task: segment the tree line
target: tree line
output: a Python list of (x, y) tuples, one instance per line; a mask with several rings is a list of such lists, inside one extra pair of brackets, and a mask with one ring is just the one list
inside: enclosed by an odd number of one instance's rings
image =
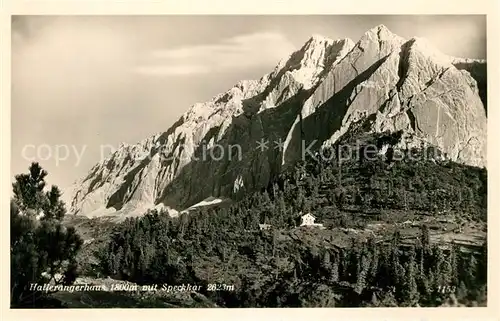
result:
[[(232, 307), (257, 306), (358, 306), (362, 305), (433, 306), (442, 304), (451, 295), (463, 302), (484, 302), (486, 293), (486, 244), (477, 252), (463, 251), (454, 243), (449, 250), (429, 242), (428, 227), (423, 227), (419, 241), (412, 247), (404, 246), (397, 231), (388, 242), (354, 240), (349, 246), (342, 248), (331, 245), (331, 249), (305, 244), (299, 240), (290, 240), (301, 213), (310, 210), (331, 226), (356, 227), (366, 221), (366, 217), (347, 210), (355, 207), (358, 214), (367, 211), (375, 212), (387, 209), (410, 210), (434, 215), (443, 210), (474, 220), (486, 220), (486, 170), (445, 161), (425, 160), (401, 160), (393, 163), (382, 156), (371, 160), (351, 160), (340, 164), (333, 161), (326, 162), (308, 159), (276, 177), (260, 191), (247, 195), (230, 206), (206, 209), (172, 218), (165, 213), (155, 211), (147, 213), (144, 217), (128, 219), (116, 229), (107, 245), (99, 252), (100, 264), (94, 268), (105, 275), (140, 283), (162, 283), (211, 282), (214, 276), (205, 274), (204, 269), (213, 269), (221, 282), (236, 282), (241, 290), (229, 293), (205, 293), (219, 304)], [(259, 231), (261, 222), (272, 225), (271, 231)]]
[[(329, 227), (364, 227), (367, 212), (375, 218), (392, 222), (391, 211), (399, 210), (431, 215), (444, 211), (468, 220), (486, 221), (487, 170), (444, 161), (404, 159), (392, 162), (389, 153), (378, 157), (350, 159), (344, 161), (308, 159), (277, 175), (259, 191), (247, 194), (228, 206), (205, 208), (173, 218), (166, 213), (152, 211), (139, 218), (130, 218), (114, 227), (108, 241), (96, 249), (97, 263), (78, 264), (76, 256), (83, 244), (75, 229), (62, 223), (66, 213), (58, 187), (46, 188), (46, 173), (36, 162), (31, 165), (28, 173), (16, 175), (11, 203), (11, 307), (57, 306), (48, 293), (30, 290), (31, 283), (71, 284), (78, 274), (106, 276), (138, 283), (202, 284), (217, 282), (235, 285), (235, 291), (203, 293), (219, 305), (228, 307), (273, 306), (390, 306), (441, 305), (451, 295), (460, 302), (484, 304), (486, 294), (486, 244), (478, 251), (462, 251), (455, 243), (447, 249), (430, 243), (428, 227), (423, 227), (418, 242), (412, 246), (404, 245), (398, 232), (386, 237), (386, 241), (353, 239), (347, 246), (338, 246), (334, 241), (322, 246), (316, 233), (295, 234), (301, 213), (312, 212)], [(387, 141), (387, 137), (373, 137), (367, 140), (367, 144)], [(269, 223), (273, 228), (268, 231), (259, 231), (260, 223)], [(330, 152), (339, 153), (334, 147)]]

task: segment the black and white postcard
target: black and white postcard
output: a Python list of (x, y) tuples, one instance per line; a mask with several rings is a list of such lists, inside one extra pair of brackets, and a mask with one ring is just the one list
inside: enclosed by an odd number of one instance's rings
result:
[(488, 236), (494, 228), (488, 198), (496, 196), (488, 183), (488, 165), (495, 166), (488, 144), (488, 117), (495, 113), (495, 87), (489, 86), (490, 40), (488, 12), (449, 14), (440, 11), (436, 14), (351, 14), (321, 12), (288, 14), (283, 6), (283, 14), (184, 14), (77, 14), (24, 14), (13, 12), (10, 16), (10, 174), (6, 202), (10, 209), (10, 309), (105, 309), (122, 308), (176, 310), (242, 308), (238, 313), (264, 308), (320, 308), (333, 318), (343, 308), (360, 308), (363, 312), (386, 308), (494, 308), (487, 282), (492, 275)]

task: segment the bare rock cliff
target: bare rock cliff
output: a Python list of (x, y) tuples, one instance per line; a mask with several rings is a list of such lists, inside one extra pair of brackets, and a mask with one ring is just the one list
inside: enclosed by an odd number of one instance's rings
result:
[[(266, 185), (270, 178), (301, 158), (304, 145), (313, 150), (335, 142), (350, 130), (354, 123), (364, 122), (368, 132), (403, 131), (408, 139), (400, 144), (418, 146), (423, 142), (438, 146), (451, 160), (477, 166), (486, 166), (486, 119), (485, 92), (486, 62), (451, 57), (439, 52), (423, 39), (413, 38), (408, 40), (395, 35), (382, 25), (369, 30), (356, 44), (349, 39), (332, 40), (316, 35), (307, 41), (302, 48), (280, 62), (275, 69), (258, 80), (240, 82), (226, 92), (215, 96), (210, 102), (194, 104), (167, 132), (157, 134), (135, 145), (124, 145), (108, 158), (93, 167), (87, 177), (75, 183), (72, 205), (72, 212), (89, 216), (116, 215), (123, 217), (141, 215), (150, 208), (168, 208), (174, 216), (176, 211), (186, 208), (209, 197), (230, 197)], [(258, 149), (257, 141), (267, 141), (267, 148)]]

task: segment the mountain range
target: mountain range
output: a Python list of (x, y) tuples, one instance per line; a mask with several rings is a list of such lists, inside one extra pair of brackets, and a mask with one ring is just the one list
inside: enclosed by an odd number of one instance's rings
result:
[(360, 126), (364, 132), (403, 132), (402, 138), (394, 147), (405, 149), (429, 144), (437, 147), (451, 161), (486, 168), (487, 103), (486, 96), (486, 60), (453, 57), (442, 53), (422, 38), (405, 39), (392, 33), (386, 26), (379, 25), (366, 32), (357, 43), (349, 39), (332, 40), (315, 34), (298, 50), (279, 62), (273, 70), (257, 80), (244, 80), (205, 103), (196, 103), (166, 131), (153, 135), (134, 145), (123, 144), (107, 158), (95, 165), (86, 176), (74, 184), (71, 201), (71, 212), (91, 217), (113, 215), (120, 219), (141, 215), (152, 208), (167, 210), (172, 216), (203, 201), (212, 204), (224, 199), (236, 199), (240, 195), (267, 185), (270, 179), (292, 165), (303, 156), (304, 148), (313, 152), (334, 143)]

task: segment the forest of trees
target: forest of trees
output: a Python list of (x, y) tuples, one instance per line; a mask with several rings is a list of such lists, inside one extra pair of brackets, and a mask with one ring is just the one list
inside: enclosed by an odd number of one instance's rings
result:
[[(443, 211), (471, 220), (486, 221), (486, 170), (435, 159), (390, 161), (386, 156), (373, 159), (353, 159), (343, 163), (309, 160), (297, 164), (293, 169), (275, 177), (266, 188), (244, 197), (230, 206), (206, 209), (172, 218), (164, 213), (152, 212), (140, 218), (128, 219), (116, 227), (108, 243), (98, 253), (99, 263), (86, 271), (143, 284), (159, 283), (180, 284), (207, 284), (211, 282), (235, 284), (235, 291), (203, 293), (220, 305), (230, 307), (354, 306), (440, 306), (450, 299), (470, 305), (486, 303), (486, 243), (479, 251), (464, 251), (455, 244), (446, 247), (430, 244), (428, 227), (423, 226), (418, 243), (413, 246), (403, 246), (398, 231), (385, 242), (363, 241), (355, 239), (346, 247), (310, 245), (290, 237), (300, 212), (312, 211), (331, 226), (354, 227), (362, 225), (366, 218), (356, 214), (369, 212), (377, 219), (391, 220), (390, 216), (382, 216), (383, 211), (397, 210), (410, 211), (431, 216)], [(258, 223), (268, 223), (274, 227), (269, 231), (259, 231)]]
[[(305, 247), (295, 243), (278, 243), (274, 232), (242, 233), (219, 229), (208, 220), (206, 225), (203, 221), (183, 222), (154, 213), (139, 219), (130, 219), (114, 234), (110, 243), (101, 253), (101, 262), (104, 273), (114, 278), (127, 280), (141, 284), (167, 283), (172, 284), (209, 284), (212, 280), (203, 278), (203, 271), (195, 269), (200, 260), (213, 263), (208, 268), (223, 270), (219, 282), (238, 284), (236, 291), (231, 293), (203, 293), (221, 305), (230, 307), (341, 306), (417, 306), (435, 306), (444, 304), (452, 293), (458, 302), (486, 302), (486, 292), (487, 248), (485, 243), (478, 253), (461, 251), (456, 244), (446, 249), (430, 244), (426, 227), (422, 229), (421, 243), (408, 248), (402, 248), (397, 232), (385, 243), (376, 243), (372, 238), (366, 242), (355, 241), (347, 248), (323, 248)], [(326, 293), (319, 295), (316, 291), (323, 286)]]
[[(340, 150), (335, 146), (325, 153), (336, 153), (331, 160), (306, 159), (275, 177), (263, 189), (245, 195), (229, 204), (196, 210), (173, 218), (166, 213), (152, 211), (104, 229), (106, 237), (85, 247), (85, 255), (91, 254), (97, 260), (88, 260), (78, 256), (83, 242), (75, 229), (63, 222), (66, 212), (60, 191), (56, 186), (46, 187), (46, 173), (37, 162), (31, 165), (28, 173), (15, 176), (11, 204), (11, 307), (62, 307), (49, 292), (32, 289), (32, 284), (70, 285), (79, 274), (130, 281), (139, 284), (181, 284), (206, 285), (215, 283), (231, 285), (231, 291), (210, 291), (204, 286), (200, 293), (221, 307), (314, 307), (401, 306), (486, 305), (487, 246), (466, 249), (453, 242), (446, 244), (431, 243), (429, 226), (423, 225), (415, 243), (404, 243), (399, 229), (380, 238), (366, 238), (352, 237), (342, 244), (337, 243), (332, 227), (364, 229), (369, 220), (391, 223), (398, 221), (400, 213), (429, 217), (445, 214), (464, 221), (487, 222), (487, 170), (432, 158), (418, 158), (391, 159), (392, 151), (373, 157), (354, 157), (339, 163)], [(318, 231), (297, 228), (300, 214), (311, 211), (332, 233), (324, 240)], [(382, 144), (392, 137), (376, 136), (365, 138), (365, 144)], [(259, 230), (260, 223), (271, 224), (271, 230)], [(367, 146), (360, 144), (358, 154)]]

